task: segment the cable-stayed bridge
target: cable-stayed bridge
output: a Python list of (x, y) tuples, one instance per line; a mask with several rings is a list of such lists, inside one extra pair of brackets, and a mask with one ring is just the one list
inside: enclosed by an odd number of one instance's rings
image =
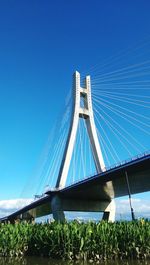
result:
[[(55, 219), (60, 220), (64, 220), (64, 211), (103, 211), (103, 219), (114, 220), (115, 216), (115, 206), (114, 199), (121, 196), (150, 191), (150, 156), (148, 151), (150, 144), (149, 136), (150, 134), (150, 99), (149, 89), (150, 87), (149, 73), (150, 65), (150, 60), (144, 62), (131, 64), (104, 72), (97, 73), (93, 75), (93, 69), (90, 70), (92, 81), (89, 76), (80, 81), (80, 74), (76, 72), (73, 79), (73, 93), (67, 96), (65, 109), (52, 132), (47, 145), (43, 153), (42, 162), (37, 170), (35, 179), (31, 178), (22, 193), (25, 194), (25, 190), (31, 190), (32, 194), (36, 194), (35, 199), (32, 203), (1, 220), (28, 219), (38, 217), (52, 213)], [(103, 65), (102, 70), (110, 64), (110, 60)], [(113, 58), (113, 62), (117, 58)]]

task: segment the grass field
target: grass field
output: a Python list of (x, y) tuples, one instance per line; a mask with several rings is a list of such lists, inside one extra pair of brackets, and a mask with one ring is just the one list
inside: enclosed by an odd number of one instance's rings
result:
[(80, 223), (77, 221), (67, 222), (63, 224), (55, 222), (42, 224), (21, 222), (17, 222), (14, 224), (0, 224), (0, 256), (4, 257), (15, 256), (43, 256), (48, 257), (74, 260), (78, 259), (87, 260), (93, 260), (95, 261), (102, 260), (133, 259), (150, 259), (150, 221), (144, 220), (138, 220), (140, 221), (128, 222), (120, 222), (110, 223), (103, 221), (96, 223), (92, 222)]

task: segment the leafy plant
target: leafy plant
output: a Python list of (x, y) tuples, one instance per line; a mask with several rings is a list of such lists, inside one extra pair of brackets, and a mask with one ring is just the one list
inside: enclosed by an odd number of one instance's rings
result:
[(138, 220), (140, 221), (128, 222), (120, 222), (110, 223), (103, 221), (97, 223), (91, 222), (83, 223), (85, 222), (80, 223), (77, 221), (68, 222), (62, 224), (58, 222), (54, 222), (41, 224), (22, 222), (17, 222), (14, 224), (6, 223), (8, 224), (0, 224), (0, 256), (5, 257), (20, 257), (30, 255), (42, 256), (56, 258), (60, 258), (74, 260), (92, 260), (96, 261), (114, 259), (112, 260), (121, 259), (150, 259), (150, 221), (146, 220)]

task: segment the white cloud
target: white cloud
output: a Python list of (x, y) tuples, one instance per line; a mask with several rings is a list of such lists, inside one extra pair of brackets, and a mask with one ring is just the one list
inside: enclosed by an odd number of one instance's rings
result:
[[(132, 201), (132, 207), (134, 211), (136, 219), (137, 218), (139, 217), (150, 218), (150, 203), (148, 199), (132, 198), (131, 203)], [(130, 216), (130, 208), (129, 199), (117, 199), (116, 202), (116, 212), (119, 217), (119, 215), (123, 217), (126, 215)]]
[(8, 215), (25, 206), (33, 201), (33, 199), (13, 199), (9, 200), (0, 200), (0, 217), (3, 217)]

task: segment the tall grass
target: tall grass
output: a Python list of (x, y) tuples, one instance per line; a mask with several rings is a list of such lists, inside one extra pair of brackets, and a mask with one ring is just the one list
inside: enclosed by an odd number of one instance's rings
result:
[(7, 224), (0, 224), (0, 256), (6, 257), (11, 256), (23, 256), (32, 255), (75, 260), (78, 259), (99, 261), (97, 260), (122, 259), (150, 259), (150, 221), (140, 220), (141, 221), (129, 222), (123, 222), (109, 223), (104, 221), (97, 223), (92, 222), (82, 223), (75, 221), (63, 224), (55, 222), (51, 222), (50, 224), (25, 223)]

